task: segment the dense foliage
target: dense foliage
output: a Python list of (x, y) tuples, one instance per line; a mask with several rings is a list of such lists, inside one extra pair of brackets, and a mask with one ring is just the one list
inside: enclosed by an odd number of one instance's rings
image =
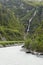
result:
[[(12, 41), (17, 40), (15, 41), (20, 40), (24, 40), (24, 36), (26, 36), (25, 41), (25, 47), (29, 49), (41, 52), (43, 52), (43, 6), (41, 1), (41, 5), (40, 2), (36, 2), (30, 1), (28, 3), (28, 0), (0, 0), (0, 40), (4, 41), (11, 40)], [(37, 10), (37, 12), (33, 19), (32, 19), (29, 32), (28, 31), (28, 36), (26, 32), (27, 32), (27, 28), (29, 24), (29, 21), (33, 15), (36, 10)]]
[(7, 8), (3, 8), (5, 7), (1, 4), (0, 5), (0, 40), (4, 40), (2, 41), (7, 40), (23, 40), (23, 36), (24, 30), (23, 31), (24, 27), (16, 17), (14, 14), (14, 12)]

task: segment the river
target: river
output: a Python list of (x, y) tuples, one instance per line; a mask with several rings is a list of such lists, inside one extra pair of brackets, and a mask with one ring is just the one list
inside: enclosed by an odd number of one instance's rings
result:
[(38, 56), (30, 54), (27, 54), (23, 51), (22, 50), (21, 46), (12, 46), (14, 47), (10, 47), (0, 48), (0, 65), (43, 65), (43, 56)]

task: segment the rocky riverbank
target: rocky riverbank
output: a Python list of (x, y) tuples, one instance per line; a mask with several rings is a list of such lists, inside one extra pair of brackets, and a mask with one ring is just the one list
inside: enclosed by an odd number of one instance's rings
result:
[(43, 55), (43, 52), (36, 52), (34, 49), (34, 51), (27, 49), (23, 46), (22, 45), (23, 51), (24, 51), (29, 54), (30, 53), (34, 55)]

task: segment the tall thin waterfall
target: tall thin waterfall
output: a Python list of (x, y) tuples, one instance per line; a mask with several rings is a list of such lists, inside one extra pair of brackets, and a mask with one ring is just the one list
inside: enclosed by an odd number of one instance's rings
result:
[(24, 40), (28, 34), (28, 33), (30, 30), (30, 25), (33, 19), (36, 15), (37, 11), (37, 9), (36, 9), (33, 14), (33, 16), (29, 19), (29, 23), (27, 28), (27, 32), (24, 37)]
[(29, 23), (27, 30), (27, 34), (29, 32), (30, 28), (30, 24), (32, 21), (32, 20), (35, 16), (37, 12), (37, 11), (36, 9), (32, 17), (30, 18)]

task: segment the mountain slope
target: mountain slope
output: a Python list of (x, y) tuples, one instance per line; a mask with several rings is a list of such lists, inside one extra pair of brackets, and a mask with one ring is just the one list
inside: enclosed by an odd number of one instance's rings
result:
[[(34, 12), (36, 9), (38, 12), (36, 13), (36, 16), (32, 19), (32, 21), (31, 20), (30, 31), (29, 32), (33, 34), (35, 31), (40, 26), (40, 24), (42, 21), (43, 20), (43, 5), (39, 5), (39, 2), (38, 3), (34, 4), (35, 2), (31, 2), (30, 1), (28, 2), (28, 1), (24, 1), (24, 0), (0, 0), (0, 28), (1, 30), (6, 30), (6, 29), (11, 31), (16, 31), (16, 32), (19, 32), (23, 37), (24, 34), (26, 29), (27, 30), (27, 27), (29, 25), (29, 21), (31, 18), (33, 16)], [(10, 40), (14, 40), (14, 38)], [(6, 33), (5, 33), (5, 36), (6, 36)], [(11, 33), (12, 34), (13, 32)], [(38, 4), (38, 5), (37, 4)], [(3, 32), (4, 33), (4, 32)], [(3, 34), (4, 35), (4, 34)], [(15, 34), (14, 34), (15, 35)]]
[[(0, 40), (22, 40), (23, 39), (22, 35), (23, 37), (23, 29), (21, 28), (24, 28), (22, 24), (20, 24), (19, 20), (15, 17), (13, 12), (9, 9), (8, 8), (4, 8), (4, 6), (2, 4), (0, 7)], [(22, 33), (21, 31), (22, 29)]]

